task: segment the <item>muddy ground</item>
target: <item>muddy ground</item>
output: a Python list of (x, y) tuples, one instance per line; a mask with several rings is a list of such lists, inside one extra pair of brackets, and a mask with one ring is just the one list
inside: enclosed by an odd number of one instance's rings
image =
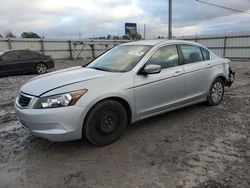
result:
[[(35, 75), (15, 76), (0, 79), (0, 187), (119, 187), (179, 187), (206, 187), (211, 188), (250, 187), (250, 62), (232, 62), (232, 67), (237, 71), (237, 79), (232, 87), (226, 90), (224, 100), (221, 105), (214, 107), (209, 107), (203, 104), (196, 105), (145, 120), (130, 126), (120, 140), (111, 145), (103, 147), (95, 147), (83, 140), (59, 143), (53, 143), (43, 139), (32, 136), (28, 132), (21, 128), (19, 123), (15, 119), (13, 107), (13, 101), (20, 86)], [(67, 61), (58, 61), (56, 69), (75, 65), (74, 63)]]

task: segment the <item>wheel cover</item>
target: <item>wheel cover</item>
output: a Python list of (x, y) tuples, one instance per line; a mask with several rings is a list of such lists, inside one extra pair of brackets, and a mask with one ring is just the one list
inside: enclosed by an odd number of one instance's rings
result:
[(115, 130), (118, 126), (119, 122), (119, 118), (118, 114), (114, 111), (107, 111), (103, 113), (97, 118), (96, 127), (96, 128), (99, 134), (105, 136), (110, 134), (115, 131)]
[(212, 90), (211, 94), (213, 102), (217, 103), (218, 102), (220, 101), (223, 95), (223, 87), (221, 83), (220, 82), (216, 82), (213, 87)]
[(38, 64), (37, 67), (37, 72), (41, 74), (45, 73), (47, 69), (45, 65), (43, 64)]

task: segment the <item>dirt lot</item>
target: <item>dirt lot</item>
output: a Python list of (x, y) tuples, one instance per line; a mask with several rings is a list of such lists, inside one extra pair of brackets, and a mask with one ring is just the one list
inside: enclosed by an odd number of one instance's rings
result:
[[(52, 143), (46, 140), (34, 137), (20, 127), (20, 123), (16, 122), (13, 107), (13, 101), (20, 86), (35, 75), (17, 76), (0, 79), (0, 187), (113, 187), (210, 187), (219, 187), (223, 188), (238, 187), (250, 187), (250, 62), (233, 62), (232, 67), (237, 71), (237, 80), (231, 88), (226, 90), (225, 97), (223, 103), (215, 108), (200, 104), (145, 120), (130, 126), (120, 140), (109, 146), (98, 148), (88, 144), (84, 140), (60, 143)], [(57, 69), (74, 65), (72, 62), (61, 61), (56, 63)]]

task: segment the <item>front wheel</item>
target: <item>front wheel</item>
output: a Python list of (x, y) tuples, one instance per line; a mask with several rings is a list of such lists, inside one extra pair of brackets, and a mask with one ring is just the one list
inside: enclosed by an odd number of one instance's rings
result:
[(112, 100), (107, 100), (99, 103), (93, 107), (87, 116), (84, 126), (83, 132), (86, 138), (92, 143), (99, 146), (109, 144), (117, 140), (121, 135), (125, 129), (127, 124), (127, 113), (123, 105), (116, 101)]
[(224, 82), (221, 80), (223, 79), (217, 78), (212, 84), (210, 88), (209, 94), (207, 98), (207, 104), (211, 106), (215, 106), (219, 104), (222, 100), (224, 95)]

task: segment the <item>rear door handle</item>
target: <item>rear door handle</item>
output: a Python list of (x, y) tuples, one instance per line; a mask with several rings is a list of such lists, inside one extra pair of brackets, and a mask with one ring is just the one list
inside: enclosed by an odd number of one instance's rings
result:
[(207, 63), (207, 67), (212, 67), (211, 63)]
[(182, 71), (176, 71), (174, 74), (174, 76), (176, 76), (182, 74)]

